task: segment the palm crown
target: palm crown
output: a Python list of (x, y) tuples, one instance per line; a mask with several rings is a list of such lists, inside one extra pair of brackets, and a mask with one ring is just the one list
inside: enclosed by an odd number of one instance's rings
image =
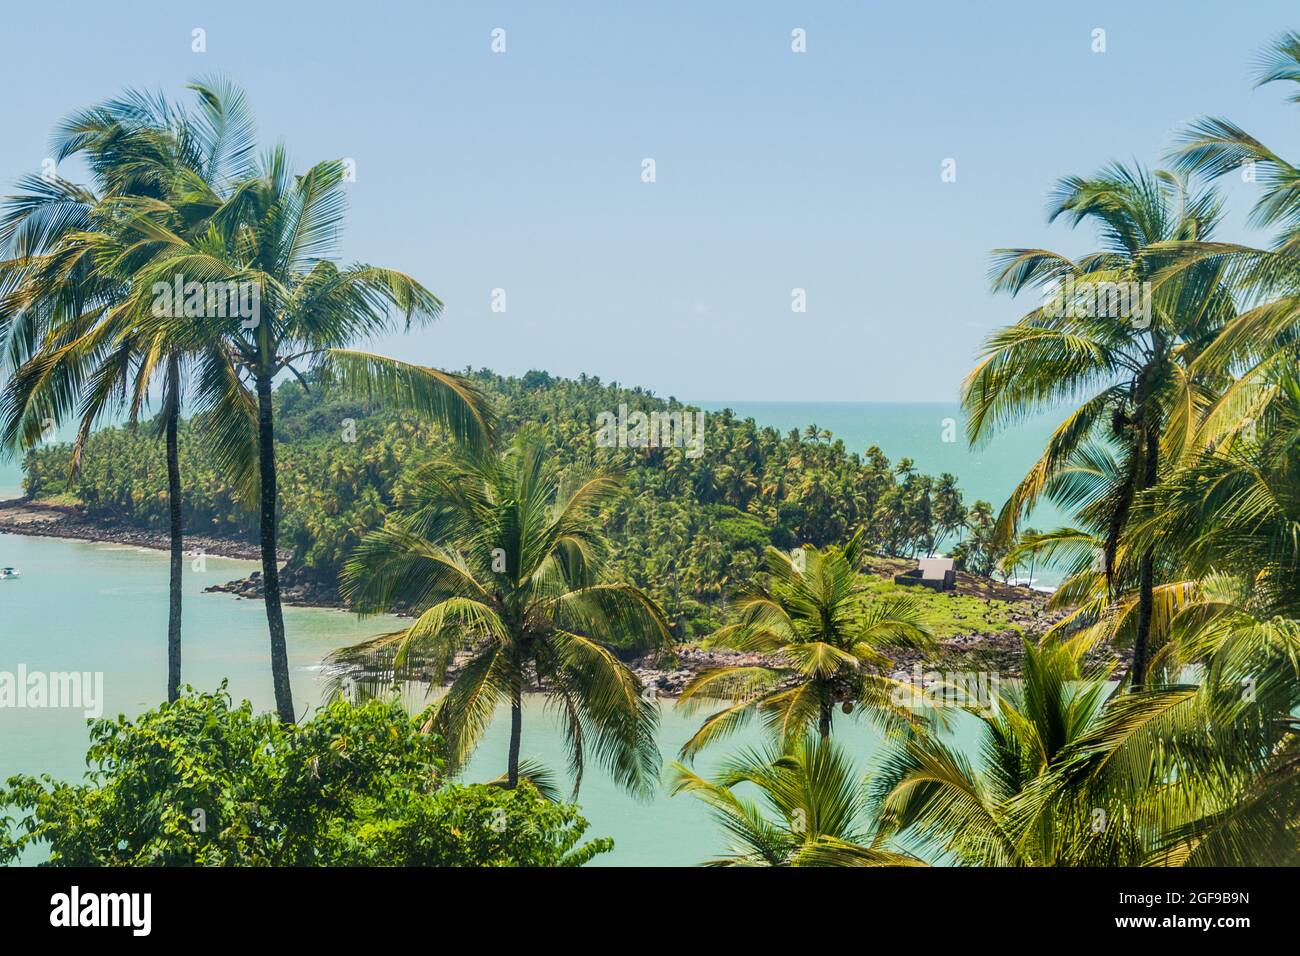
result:
[[(93, 186), (81, 186), (51, 175), (23, 180), (24, 193), (7, 198), (0, 237), (15, 255), (3, 264), (5, 299), (0, 314), (0, 331), (7, 335), (14, 375), (4, 394), (0, 424), (6, 448), (38, 441), (46, 420), (79, 419), (78, 454), (92, 426), (125, 404), (134, 420), (146, 403), (156, 375), (165, 369), (163, 407), (178, 409), (181, 372), (196, 356), (177, 351), (166, 341), (141, 329), (141, 312), (130, 302), (141, 272), (160, 252), (135, 225), (145, 209), (159, 219), (180, 183), (203, 181), (212, 189), (247, 170), (246, 108), (242, 93), (217, 79), (191, 85), (199, 100), (198, 110), (185, 113), (162, 98), (134, 92), (69, 117), (55, 136), (56, 157), (83, 156), (94, 177)], [(167, 225), (181, 234), (201, 229), (202, 223), (171, 216)]]
[(793, 744), (814, 724), (823, 738), (830, 735), (835, 704), (842, 704), (846, 713), (861, 705), (872, 717), (914, 719), (910, 709), (895, 702), (900, 684), (882, 673), (891, 663), (886, 651), (895, 648), (925, 648), (932, 640), (919, 604), (911, 597), (867, 600), (868, 589), (861, 576), (865, 553), (861, 531), (845, 547), (803, 548), (789, 554), (770, 547), (766, 554), (767, 584), (755, 584), (742, 589), (733, 605), (739, 620), (713, 633), (711, 643), (722, 648), (769, 655), (773, 664), (725, 666), (700, 673), (684, 690), (679, 703), (693, 709), (708, 701), (729, 700), (731, 705), (708, 718), (680, 751), (686, 758), (738, 728), (760, 713), (781, 742)]
[(523, 439), (501, 457), (460, 455), (421, 468), (388, 525), (365, 538), (343, 572), (343, 594), (361, 611), (408, 609), (420, 614), (409, 628), (371, 642), (369, 648), (395, 644), (399, 669), (415, 648), (431, 663), (436, 687), (460, 649), (471, 653), (437, 705), (431, 727), (444, 738), (452, 767), (462, 766), (500, 705), (509, 705), (513, 721), (506, 782), (513, 787), (518, 778), (524, 692), (545, 693), (558, 709), (566, 736), (576, 793), (590, 749), (620, 784), (638, 795), (648, 794), (657, 783), (660, 761), (654, 739), (659, 714), (636, 675), (617, 657), (616, 650), (667, 648), (671, 636), (659, 607), (634, 586), (600, 579), (607, 551), (600, 510), (622, 491), (616, 476), (600, 472), (564, 479), (538, 446)]
[[(728, 759), (715, 779), (706, 779), (677, 763), (672, 793), (690, 793), (705, 802), (734, 841), (730, 853), (709, 863), (715, 866), (880, 866), (917, 865), (920, 861), (902, 852), (892, 850), (870, 836), (865, 787), (844, 753), (829, 740), (808, 735), (787, 752), (771, 748), (765, 751), (746, 750)], [(745, 784), (756, 789), (762, 799), (761, 804), (736, 792)]]

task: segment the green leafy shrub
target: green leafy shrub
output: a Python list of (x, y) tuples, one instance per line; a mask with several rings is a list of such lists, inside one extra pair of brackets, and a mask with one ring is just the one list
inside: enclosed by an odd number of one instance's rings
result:
[(92, 723), (86, 783), (70, 784), (45, 777), (14, 776), (0, 792), (0, 804), (18, 812), (17, 817), (0, 818), (0, 863), (14, 858), (28, 846), (49, 844), (49, 866), (237, 865), (578, 866), (613, 846), (603, 838), (579, 845), (588, 826), (575, 806), (548, 802), (527, 782), (512, 792), (493, 785), (454, 785), (440, 779), (436, 739), (420, 731), (421, 720), (408, 715), (397, 702), (374, 700), (358, 706), (337, 699), (301, 726), (285, 727), (269, 714), (255, 715), (247, 702), (234, 708), (224, 686), (216, 693), (188, 693), (131, 721), (123, 717)]

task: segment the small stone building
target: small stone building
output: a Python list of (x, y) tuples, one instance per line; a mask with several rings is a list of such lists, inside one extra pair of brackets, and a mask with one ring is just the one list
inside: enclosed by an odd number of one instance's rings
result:
[(954, 559), (949, 558), (923, 558), (918, 560), (918, 568), (896, 575), (893, 580), (896, 584), (924, 586), (937, 591), (948, 591), (956, 587), (956, 575)]

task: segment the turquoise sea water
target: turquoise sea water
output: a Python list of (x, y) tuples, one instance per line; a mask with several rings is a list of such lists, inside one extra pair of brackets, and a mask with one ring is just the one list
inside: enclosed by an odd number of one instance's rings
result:
[[(163, 552), (63, 540), (0, 535), (0, 562), (22, 568), (22, 579), (0, 582), (0, 671), (102, 671), (105, 715), (135, 714), (155, 704), (164, 693), (167, 604), (167, 558)], [(267, 710), (273, 706), (264, 613), (261, 603), (202, 591), (208, 584), (247, 573), (252, 563), (209, 558), (205, 573), (186, 567), (184, 677), (198, 688), (211, 689), (227, 677), (232, 695)], [(723, 835), (699, 801), (687, 796), (671, 798), (663, 787), (648, 803), (630, 799), (592, 760), (578, 796), (592, 836), (613, 836), (617, 849), (598, 861), (607, 865), (692, 865), (725, 851)], [(0, 780), (16, 773), (42, 773), (77, 781), (85, 770), (86, 718), (80, 709), (0, 709)], [(386, 629), (385, 619), (360, 622), (349, 614), (321, 609), (285, 609), (295, 704), (301, 714), (322, 701), (326, 689), (319, 661), (332, 650)], [(561, 773), (567, 765), (561, 728), (540, 697), (526, 703), (522, 753)], [(503, 711), (491, 727), (465, 774), (465, 780), (492, 780), (506, 769), (509, 719)], [(660, 748), (667, 765), (704, 716), (682, 714), (667, 700), (661, 707)], [(879, 737), (867, 726), (842, 717), (835, 733), (866, 773)], [(697, 771), (708, 772), (734, 750), (763, 743), (755, 728), (697, 761)], [(414, 708), (427, 703), (424, 691), (411, 689), (406, 698)], [(24, 862), (39, 862), (40, 852), (31, 852)]]
[[(134, 714), (165, 697), (168, 566), (165, 552), (116, 545), (0, 534), (0, 564), (21, 568), (22, 578), (0, 581), (0, 671), (15, 672), (20, 663), (30, 671), (103, 672), (104, 715)], [(183, 679), (199, 688), (212, 689), (225, 677), (236, 699), (249, 699), (261, 710), (273, 706), (265, 612), (262, 603), (202, 592), (209, 585), (244, 576), (257, 566), (252, 562), (208, 557), (203, 571), (187, 560), (184, 581)], [(59, 776), (75, 777), (83, 768), (86, 719), (80, 710), (8, 708), (0, 710), (0, 779), (14, 772), (48, 771)], [(286, 626), (295, 701), (300, 711), (319, 700), (323, 688), (321, 661), (330, 651), (386, 629), (384, 618), (361, 622), (351, 614), (326, 609), (286, 608)]]
[(16, 463), (0, 459), (0, 501), (21, 495), (22, 474), (21, 467)]
[[(88, 671), (104, 673), (104, 714), (137, 713), (160, 700), (164, 689), (168, 567), (164, 553), (114, 545), (0, 535), (0, 564), (22, 568), (22, 579), (0, 582), (0, 671)], [(955, 406), (767, 403), (730, 403), (731, 408), (782, 430), (814, 423), (831, 431), (856, 452), (876, 443), (892, 458), (911, 456), (921, 471), (955, 473), (970, 501), (982, 496), (998, 505), (1035, 457), (1053, 422), (1030, 423), (982, 452), (942, 440), (943, 418), (960, 419)], [(250, 562), (208, 558), (204, 571), (185, 565), (185, 681), (209, 690), (228, 677), (233, 695), (266, 710), (273, 704), (264, 613), (260, 603), (202, 591), (207, 585), (240, 577), (255, 566)], [(698, 800), (659, 793), (646, 804), (631, 800), (594, 764), (589, 765), (579, 798), (594, 836), (614, 836), (617, 849), (601, 863), (632, 865), (695, 864), (723, 851), (725, 840)], [(0, 708), (0, 780), (14, 773), (47, 773), (74, 781), (85, 771), (86, 721), (80, 710)], [(324, 689), (320, 661), (332, 650), (385, 629), (383, 621), (362, 622), (340, 611), (288, 608), (286, 617), (295, 701), (300, 712), (320, 702)], [(566, 765), (561, 730), (540, 699), (527, 702), (522, 752), (558, 770)], [(491, 779), (505, 769), (508, 720), (496, 720), (468, 769), (467, 780)], [(681, 714), (668, 703), (661, 711), (661, 751), (668, 762), (702, 717)], [(869, 727), (845, 720), (835, 733), (866, 773), (879, 742)], [(697, 769), (707, 772), (736, 747), (761, 743), (756, 730), (700, 760)], [(21, 474), (14, 464), (0, 462), (0, 498), (19, 494)]]

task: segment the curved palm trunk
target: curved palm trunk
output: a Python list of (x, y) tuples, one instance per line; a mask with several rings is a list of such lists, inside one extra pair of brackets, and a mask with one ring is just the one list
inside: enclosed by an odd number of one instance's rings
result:
[(507, 789), (514, 789), (518, 784), (522, 723), (522, 698), (520, 682), (516, 679), (512, 692), (511, 709), (511, 733), (508, 758), (507, 783)]
[(170, 398), (166, 428), (166, 458), (170, 520), (170, 555), (167, 698), (170, 703), (179, 698), (181, 678), (181, 641), (183, 550), (183, 525), (178, 443), (179, 397), (179, 361), (174, 355), (168, 362), (167, 381)]
[(290, 682), (278, 570), (277, 488), (271, 376), (259, 374), (256, 378), (258, 405), (258, 438), (260, 493), (260, 543), (264, 600), (270, 635), (272, 672), (277, 712), (282, 723), (294, 723), (295, 717)]
[[(1149, 651), (1150, 636), (1154, 603), (1154, 560), (1153, 549), (1149, 548), (1142, 555), (1139, 574), (1139, 602), (1137, 631), (1134, 643), (1134, 654), (1131, 678), (1131, 690), (1141, 690), (1145, 682)], [(1154, 429), (1147, 428), (1146, 435), (1145, 467), (1143, 490), (1154, 487), (1158, 479), (1159, 436)]]

